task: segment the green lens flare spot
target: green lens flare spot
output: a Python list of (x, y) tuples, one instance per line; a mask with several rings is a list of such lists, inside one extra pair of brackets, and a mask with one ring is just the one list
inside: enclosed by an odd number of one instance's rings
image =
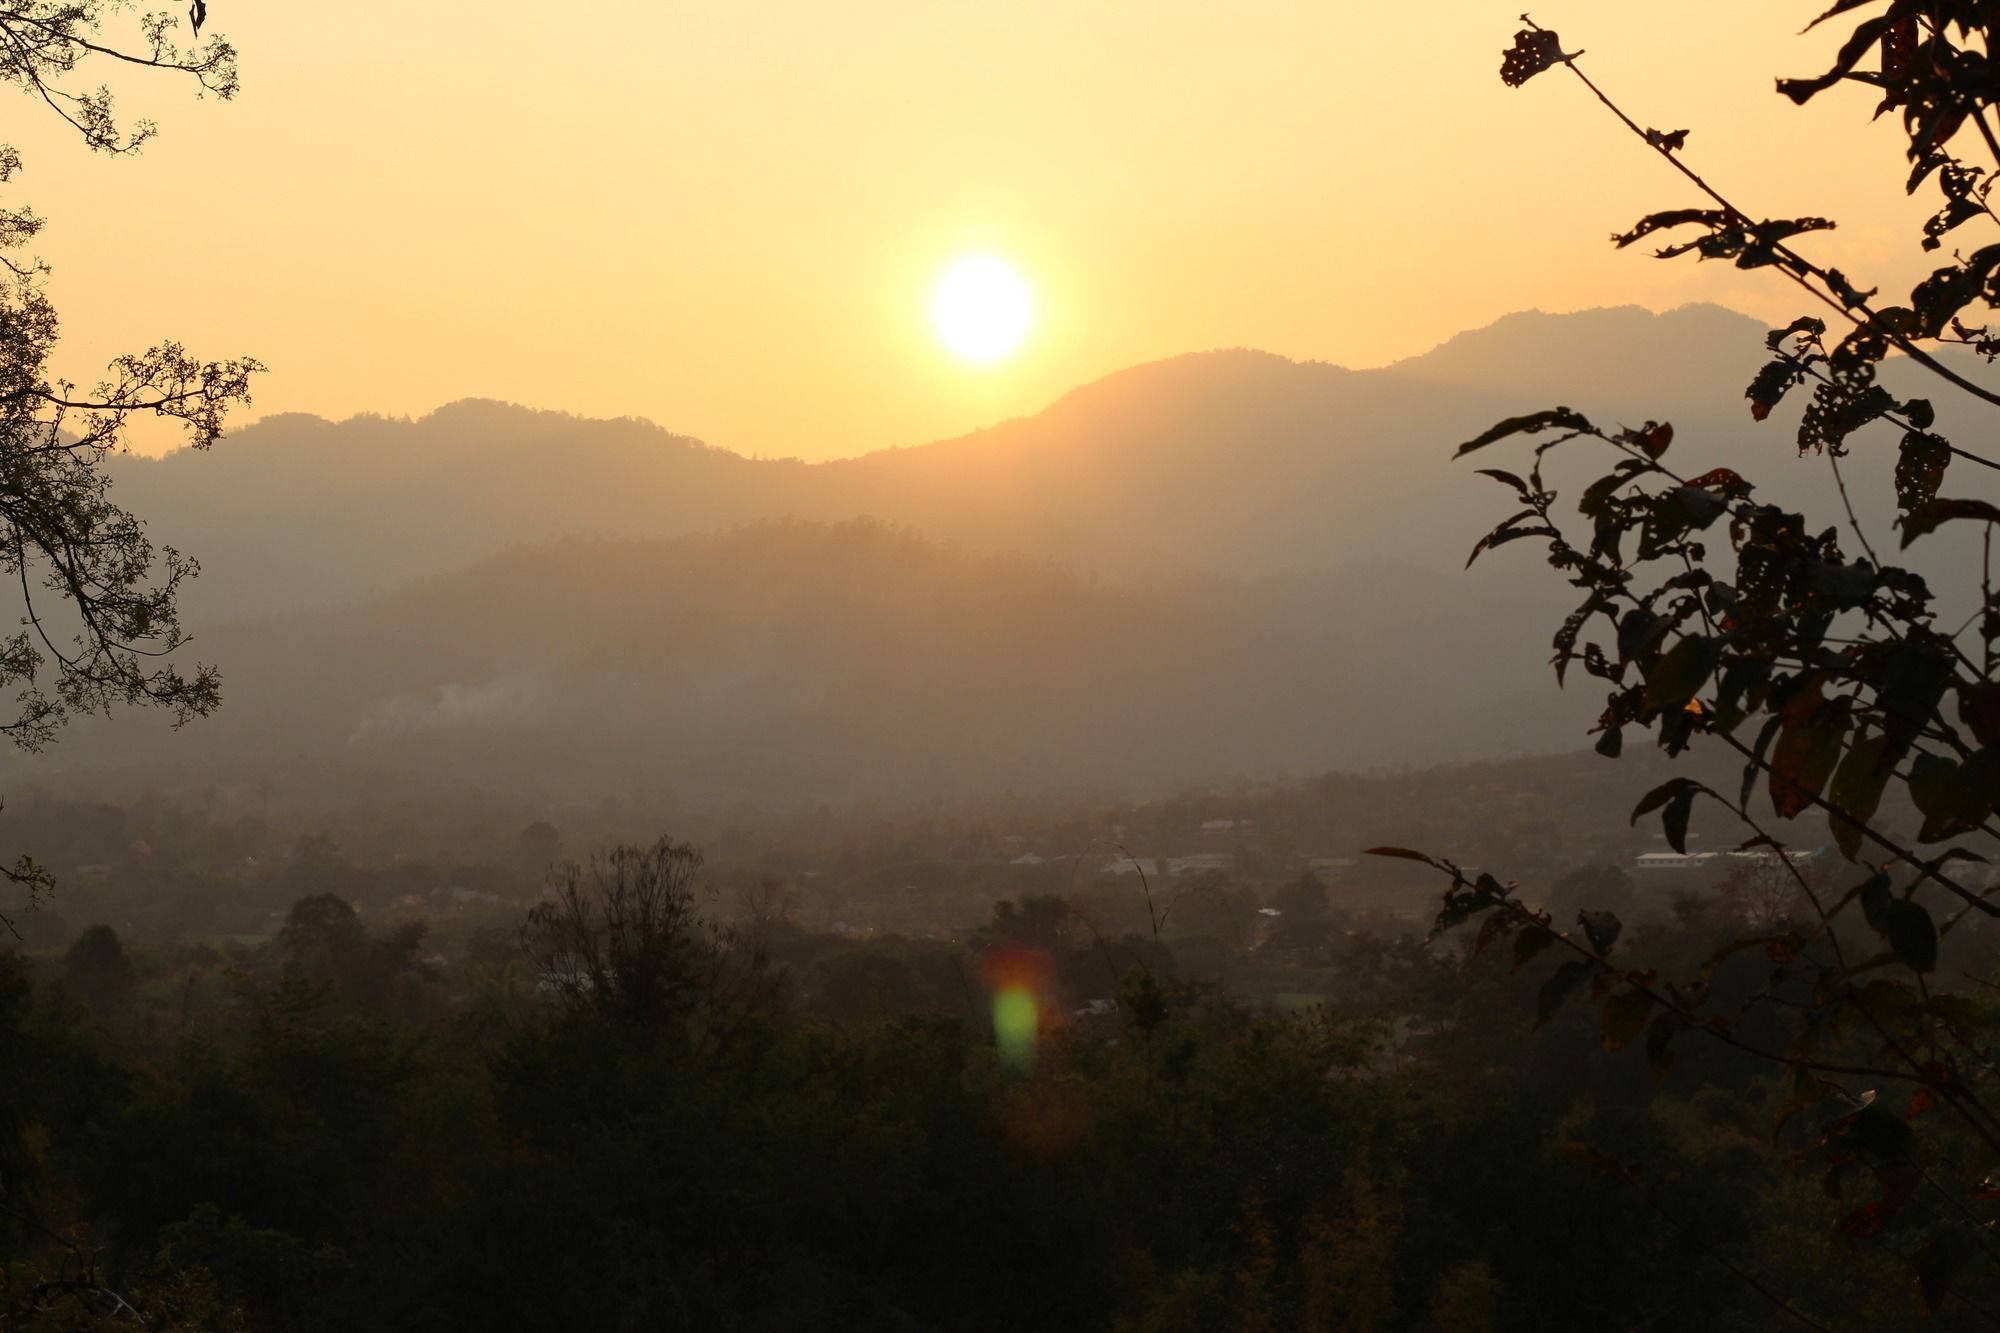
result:
[(997, 1048), (1002, 1062), (1010, 1068), (1025, 1073), (1032, 1068), (1036, 1050), (1039, 1017), (1037, 999), (1030, 989), (1012, 986), (999, 992), (993, 998), (993, 1021)]

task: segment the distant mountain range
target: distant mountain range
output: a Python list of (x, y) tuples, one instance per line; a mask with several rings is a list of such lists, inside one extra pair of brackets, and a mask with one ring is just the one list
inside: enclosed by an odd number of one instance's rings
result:
[(1595, 707), (1589, 690), (1557, 695), (1543, 663), (1567, 590), (1524, 546), (1462, 574), (1465, 555), (1508, 498), (1450, 454), (1496, 418), (1563, 402), (1612, 421), (1675, 420), (1681, 462), (1731, 465), (1824, 513), (1824, 469), (1798, 463), (1783, 421), (1752, 425), (1740, 391), (1762, 359), (1763, 325), (1712, 305), (1657, 315), (1634, 308), (1512, 316), (1397, 365), (1362, 372), (1242, 350), (1200, 353), (1134, 368), (1073, 391), (1040, 413), (953, 440), (831, 463), (747, 459), (636, 420), (594, 421), (488, 402), (456, 403), (421, 419), (269, 417), (204, 453), (116, 461), (118, 497), (204, 568), (187, 601), (198, 655), (224, 669), (224, 712), (164, 741), (144, 718), (86, 726), (63, 744), (65, 769), (171, 764), (223, 775), (341, 766), (572, 792), (650, 784), (721, 795), (795, 799), (1100, 785), (1132, 790), (1244, 774), (1412, 763), (1576, 746)]
[(513, 545), (568, 536), (671, 537), (785, 515), (833, 522), (865, 514), (975, 549), (1028, 554), (1111, 576), (1193, 571), (1237, 575), (1322, 572), (1360, 561), (1408, 561), (1441, 571), (1458, 567), (1482, 523), (1496, 517), (1491, 484), (1448, 462), (1453, 446), (1501, 416), (1563, 402), (1616, 419), (1671, 415), (1755, 439), (1774, 460), (1790, 455), (1781, 427), (1751, 429), (1740, 391), (1760, 361), (1762, 325), (1716, 306), (1691, 306), (1660, 316), (1630, 307), (1568, 315), (1518, 314), (1383, 370), (1356, 371), (1243, 350), (1198, 353), (1129, 369), (1071, 392), (1042, 412), (952, 440), (828, 463), (749, 459), (637, 420), (589, 420), (481, 401), (455, 403), (416, 421), (361, 416), (337, 424), (297, 415), (263, 419), (207, 452), (117, 460), (117, 493), (161, 538), (199, 557), (205, 571), (189, 602), (205, 617), (230, 617), (350, 599), (460, 567)]

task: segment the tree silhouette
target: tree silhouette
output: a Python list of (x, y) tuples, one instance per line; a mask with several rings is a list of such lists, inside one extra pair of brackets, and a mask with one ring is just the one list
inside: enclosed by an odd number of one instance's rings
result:
[[(204, 449), (220, 436), (229, 409), (249, 402), (249, 378), (262, 367), (252, 359), (200, 362), (174, 341), (113, 360), (103, 381), (89, 390), (53, 376), (48, 365), (60, 324), (44, 288), (45, 264), (15, 255), (44, 225), (31, 208), (0, 208), (0, 574), (19, 590), (22, 629), (0, 638), (0, 691), (14, 692), (11, 716), (0, 716), (0, 729), (22, 748), (37, 749), (75, 712), (104, 712), (116, 704), (164, 706), (179, 724), (213, 709), (219, 701), (218, 674), (205, 664), (186, 672), (164, 660), (186, 640), (178, 615), (178, 591), (198, 566), (173, 548), (153, 546), (138, 519), (113, 501), (102, 463), (125, 445), (127, 426), (138, 415), (178, 424), (189, 444)], [(198, 39), (206, 6), (190, 11), (194, 45), (178, 43), (179, 19), (166, 13), (142, 16), (131, 42), (107, 34), (106, 24), (126, 7), (108, 0), (32, 0), (0, 6), (0, 81), (36, 99), (73, 129), (92, 151), (131, 154), (156, 132), (152, 122), (120, 123), (109, 88), (73, 88), (82, 67), (111, 63), (191, 77), (202, 92), (228, 99), (237, 91), (236, 52), (224, 38)], [(47, 885), (46, 873), (25, 858), (6, 874), (36, 890)], [(0, 145), (0, 183), (10, 182), (23, 163), (14, 148)]]

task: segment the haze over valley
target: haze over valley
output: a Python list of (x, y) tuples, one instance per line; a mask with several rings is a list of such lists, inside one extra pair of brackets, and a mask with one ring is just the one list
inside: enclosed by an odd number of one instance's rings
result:
[(904, 799), (1028, 790), (1168, 791), (1183, 783), (1555, 751), (1585, 745), (1600, 702), (1547, 688), (1548, 629), (1575, 600), (1520, 546), (1464, 569), (1471, 543), (1501, 515), (1502, 493), (1449, 452), (1495, 419), (1564, 401), (1614, 420), (1673, 419), (1683, 449), (1817, 495), (1826, 485), (1797, 461), (1784, 420), (1753, 424), (1732, 384), (1763, 342), (1762, 325), (1716, 306), (1653, 315), (1635, 308), (1514, 316), (1382, 370), (1354, 371), (1249, 351), (1196, 352), (1085, 384), (1039, 413), (953, 440), (828, 463), (746, 458), (637, 421), (593, 421), (490, 402), (455, 403), (419, 420), (266, 418), (205, 452), (116, 461), (117, 491), (155, 535), (203, 563), (185, 598), (197, 656), (223, 666), (228, 707), (179, 734), (136, 720), (74, 728), (43, 781), (145, 783), (152, 772), (294, 788), (306, 774), (371, 773), (585, 797), (667, 789), (694, 801)]

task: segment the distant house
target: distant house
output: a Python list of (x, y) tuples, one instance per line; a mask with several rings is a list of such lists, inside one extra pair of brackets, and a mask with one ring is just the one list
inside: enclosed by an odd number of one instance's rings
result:
[[(1734, 851), (1724, 854), (1732, 861), (1759, 864), (1777, 862), (1779, 854), (1768, 847), (1760, 847), (1745, 851)], [(1795, 864), (1809, 860), (1818, 854), (1817, 851), (1807, 851), (1795, 849), (1787, 849), (1782, 854), (1787, 861)]]
[(1207, 835), (1225, 835), (1234, 832), (1248, 831), (1254, 824), (1253, 820), (1217, 819), (1205, 821), (1200, 825), (1200, 832)]
[(1169, 858), (1166, 863), (1167, 875), (1172, 876), (1197, 875), (1207, 873), (1229, 874), (1234, 868), (1234, 857), (1227, 853), (1202, 853), (1183, 857)]
[(1121, 856), (1099, 868), (1101, 873), (1119, 875), (1156, 874), (1160, 873), (1160, 862), (1158, 858), (1136, 858), (1129, 856)]
[(1649, 871), (1682, 871), (1702, 869), (1713, 863), (1716, 857), (1714, 853), (1697, 853), (1650, 852), (1639, 854), (1635, 859), (1635, 869)]
[(1046, 859), (1031, 851), (1009, 861), (1012, 866), (1030, 867), (1046, 864)]

